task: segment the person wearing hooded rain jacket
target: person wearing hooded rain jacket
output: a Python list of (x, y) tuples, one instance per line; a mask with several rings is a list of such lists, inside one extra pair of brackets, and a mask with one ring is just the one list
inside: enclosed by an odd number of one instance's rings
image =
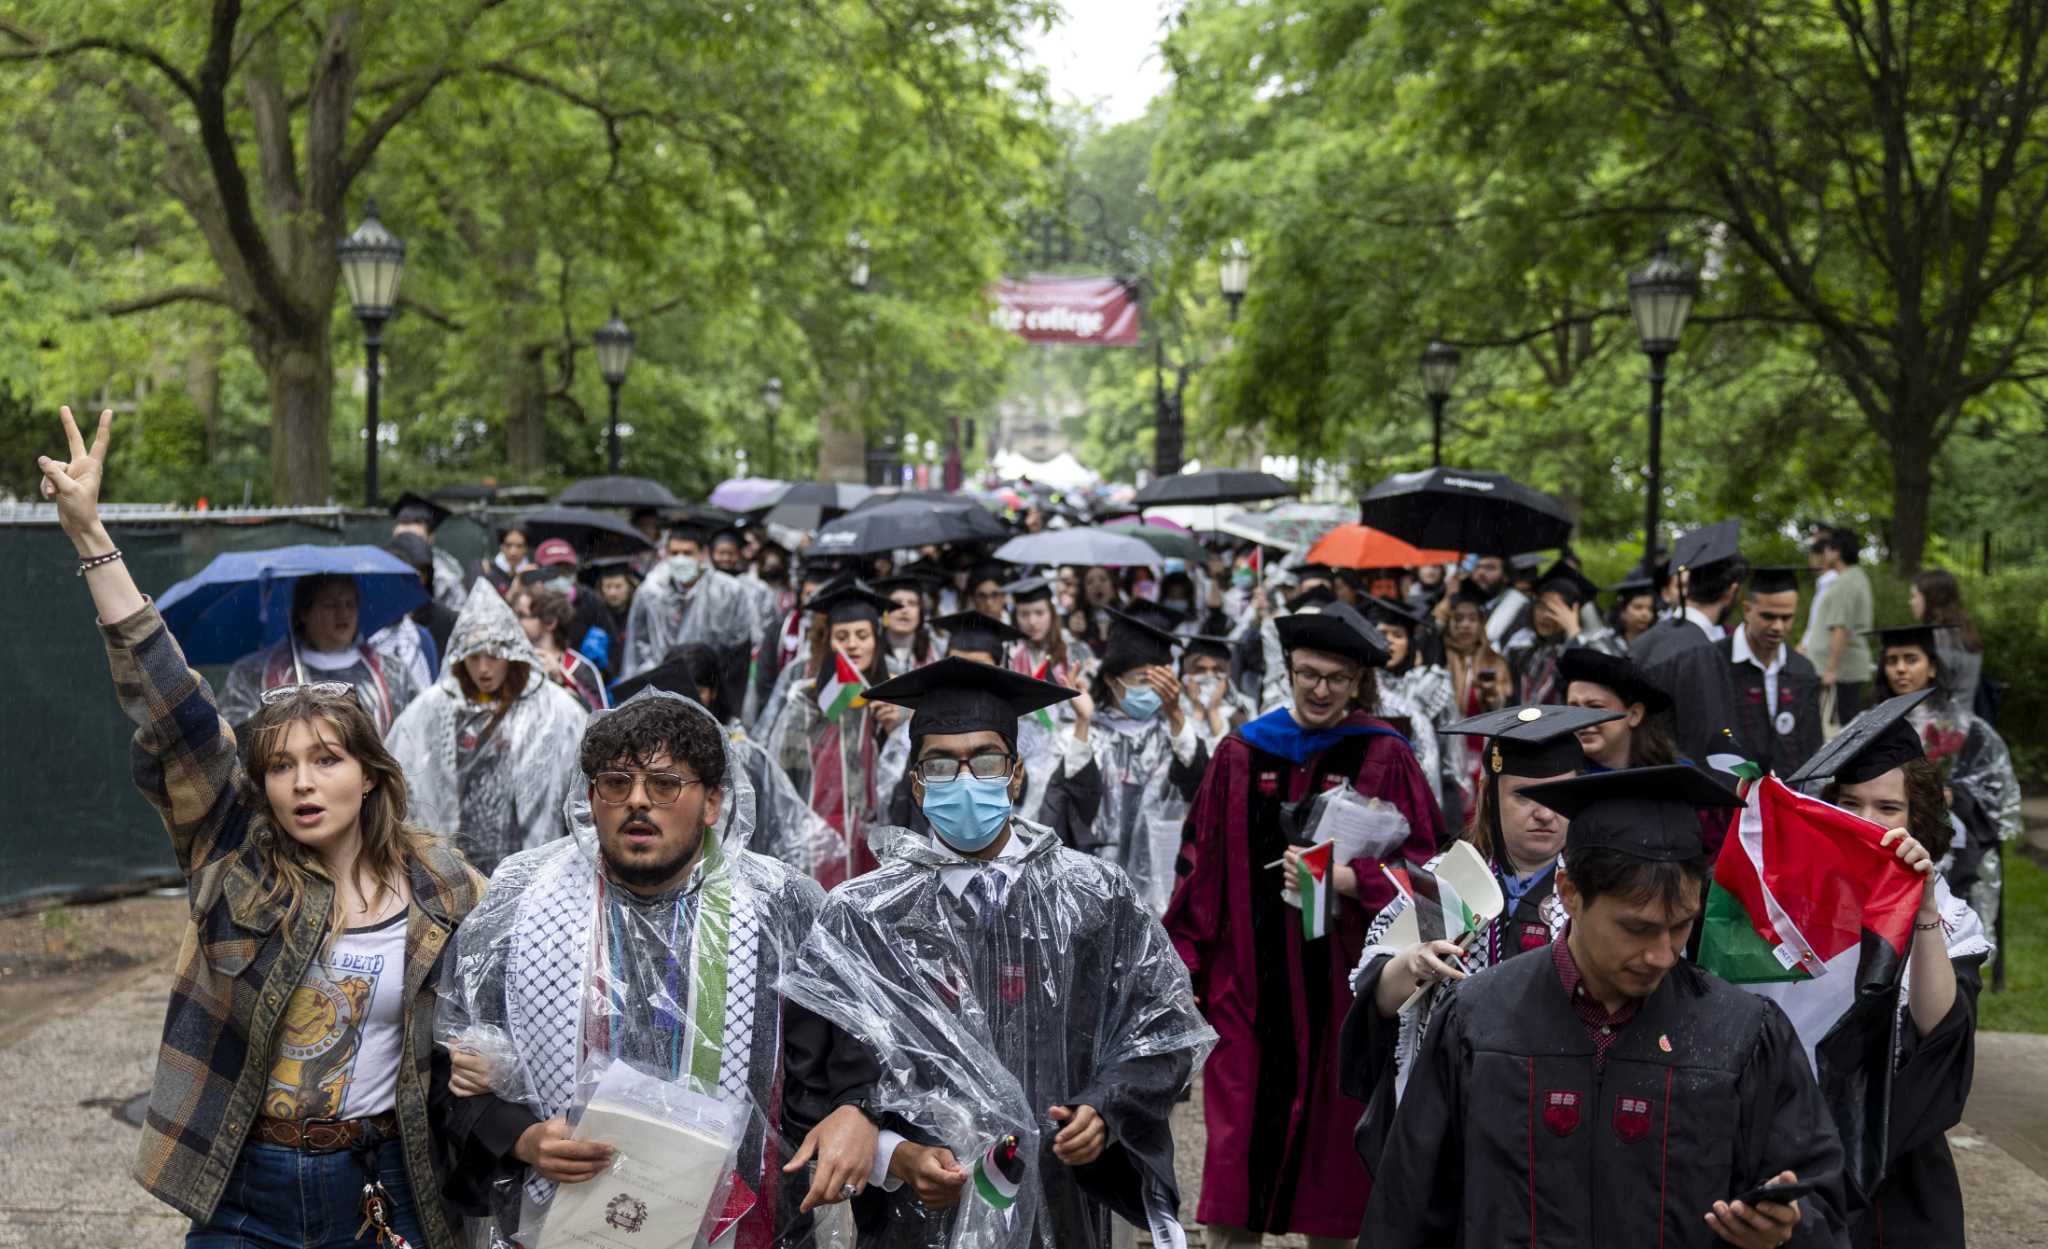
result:
[(620, 677), (633, 677), (659, 664), (674, 647), (691, 641), (709, 644), (720, 654), (729, 698), (736, 703), (743, 697), (746, 669), (755, 644), (772, 630), (773, 596), (711, 565), (700, 543), (702, 535), (679, 529), (670, 539), (673, 552), (652, 568), (636, 594), (631, 607)]
[(358, 622), (359, 586), (353, 577), (339, 573), (300, 577), (293, 586), (290, 625), (286, 637), (275, 645), (243, 657), (232, 665), (219, 693), (219, 711), (231, 726), (240, 726), (259, 711), (266, 690), (315, 682), (346, 682), (355, 687), (356, 696), (382, 734), (421, 689), (407, 656), (372, 645), (362, 634)]
[(949, 657), (876, 686), (869, 697), (912, 708), (913, 792), (931, 833), (878, 829), (879, 868), (832, 891), (783, 982), (784, 995), (831, 1020), (874, 1050), (890, 1077), (876, 1090), (883, 1126), (870, 1186), (853, 1202), (862, 1246), (1004, 1249), (1109, 1249), (1114, 1217), (1150, 1230), (1156, 1246), (1183, 1245), (1168, 1112), (1213, 1035), (1195, 1009), (1188, 979), (1157, 920), (1116, 866), (1063, 847), (1050, 829), (1014, 813), (1024, 778), (1018, 747), (1019, 718), (1073, 696), (1073, 691), (995, 666)]
[(511, 608), (487, 581), (479, 578), (457, 620), (439, 681), (407, 707), (387, 734), (387, 746), (404, 767), (420, 819), (448, 835), (479, 871), (489, 876), (507, 855), (552, 841), (563, 833), (562, 804), (575, 772), (575, 748), (589, 715), (581, 701), (550, 680)]

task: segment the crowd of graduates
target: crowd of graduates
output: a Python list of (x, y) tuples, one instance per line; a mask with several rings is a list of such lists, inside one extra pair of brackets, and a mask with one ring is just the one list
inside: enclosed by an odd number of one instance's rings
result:
[[(433, 546), (440, 508), (403, 499), (388, 548), (419, 572), (430, 602), (366, 637), (349, 577), (301, 578), (286, 639), (235, 664), (218, 697), (192, 669), (97, 517), (108, 418), (89, 447), (65, 411), (69, 456), (40, 463), (99, 617), (119, 699), (136, 724), (135, 781), (161, 811), (193, 896), (137, 1177), (194, 1222), (188, 1245), (537, 1245), (562, 1186), (598, 1182), (616, 1160), (574, 1122), (614, 1066), (742, 1108), (706, 1243), (1069, 1246), (1185, 1242), (1170, 1111), (1198, 1088), (1206, 1131), (1197, 1219), (1210, 1247), (1301, 1233), (1314, 1245), (1963, 1244), (1961, 1197), (1944, 1138), (1968, 1092), (1979, 972), (1997, 933), (2001, 847), (2018, 833), (2018, 791), (1952, 577), (1915, 584), (1915, 621), (1875, 622), (1852, 534), (1817, 533), (1811, 568), (1749, 567), (1732, 520), (1680, 536), (1668, 560), (1603, 591), (1563, 552), (1381, 569), (1326, 568), (1219, 537), (1204, 559), (1030, 567), (993, 560), (986, 542), (824, 558), (806, 535), (643, 515), (654, 551), (605, 559), (508, 524), (492, 557), (469, 569)], [(1770, 994), (1732, 986), (1694, 964), (1712, 868), (1759, 774), (1871, 821), (1870, 840), (1913, 877), (1913, 929), (1876, 1046), (1805, 1033)], [(1464, 930), (1444, 923), (1461, 863), (1475, 863), (1504, 901)]]

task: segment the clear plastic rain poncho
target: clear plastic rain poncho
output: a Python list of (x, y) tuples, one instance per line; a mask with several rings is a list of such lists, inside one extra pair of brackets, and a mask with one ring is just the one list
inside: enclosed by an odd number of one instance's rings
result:
[[(864, 835), (889, 791), (877, 789), (882, 751), (871, 722), (871, 709), (864, 703), (844, 711), (836, 722), (828, 719), (816, 701), (817, 681), (793, 665), (782, 672), (763, 718), (766, 726), (761, 736), (769, 762), (780, 768), (810, 810), (823, 820), (832, 834), (829, 841), (808, 840), (800, 847), (791, 839), (777, 837), (778, 856), (828, 889), (872, 866)], [(891, 760), (899, 778), (907, 758), (907, 736), (898, 756)]]
[[(2021, 830), (2021, 795), (2008, 748), (1994, 728), (1970, 712), (1957, 707), (1945, 692), (1938, 692), (1909, 711), (1909, 721), (1921, 737), (1924, 754), (1939, 767), (1967, 836), (1955, 859), (1965, 869), (1958, 878), (1962, 894), (1989, 931), (1996, 931), (2003, 845), (2017, 838)], [(1978, 855), (1974, 872), (1967, 869), (1972, 851)]]
[(355, 687), (358, 700), (381, 732), (387, 732), (398, 716), (421, 690), (408, 657), (373, 645), (361, 638), (344, 652), (321, 652), (308, 649), (293, 631), (274, 646), (243, 657), (232, 665), (219, 693), (220, 715), (232, 726), (240, 726), (261, 709), (260, 695), (266, 690), (296, 684), (346, 681)]
[[(1161, 926), (1115, 867), (1063, 848), (1049, 828), (1012, 818), (1012, 834), (1028, 838), (1014, 876), (992, 902), (972, 880), (1001, 874), (960, 857), (933, 840), (893, 826), (874, 830), (878, 869), (833, 891), (782, 983), (784, 996), (829, 1019), (877, 1051), (883, 1072), (872, 1101), (887, 1123), (914, 1140), (949, 1148), (971, 1176), (955, 1209), (927, 1211), (907, 1185), (894, 1191), (877, 1245), (969, 1249), (1092, 1249), (1110, 1244), (1111, 1210), (1152, 1231), (1155, 1245), (1182, 1246), (1167, 1113), (1216, 1038), (1195, 1007), (1188, 974)], [(1050, 1106), (1092, 1105), (1106, 1122), (1111, 1144), (1083, 1176), (1053, 1156)], [(1012, 1206), (999, 1208), (1005, 1187), (988, 1154), (1012, 1135), (1023, 1170)]]
[[(407, 707), (387, 734), (387, 745), (407, 776), (413, 820), (452, 839), (480, 872), (489, 875), (507, 855), (552, 841), (563, 833), (562, 803), (579, 776), (577, 755), (588, 714), (582, 701), (546, 678), (544, 666), (510, 607), (488, 582), (479, 578), (452, 629), (440, 679)], [(458, 675), (463, 660), (476, 655), (493, 656), (527, 668), (523, 687), (511, 703), (475, 701), (466, 695)]]
[[(505, 860), (460, 930), (436, 1018), (441, 1042), (490, 1057), (493, 1092), (544, 1119), (580, 1111), (620, 1062), (632, 1069), (644, 1100), (650, 1079), (668, 1103), (683, 1106), (709, 1096), (742, 1121), (728, 1195), (707, 1230), (706, 1242), (743, 1219), (785, 1230), (803, 1185), (780, 1189), (778, 1162), (789, 1154), (775, 1127), (782, 1099), (783, 1001), (775, 990), (787, 960), (807, 934), (824, 896), (815, 883), (762, 856), (734, 848), (752, 839), (755, 804), (748, 772), (727, 741), (723, 805), (729, 813), (728, 844), (707, 837), (700, 865), (680, 891), (647, 899), (614, 885), (602, 870), (596, 830), (586, 792), (579, 787), (565, 805), (571, 836)], [(497, 1222), (532, 1247), (556, 1195), (555, 1185), (530, 1174), (517, 1194), (507, 1193)], [(621, 706), (661, 697), (711, 715), (673, 693), (648, 689)]]
[(741, 646), (751, 647), (773, 624), (763, 613), (772, 607), (772, 600), (735, 576), (715, 570), (706, 561), (680, 556), (666, 558), (652, 568), (632, 601), (620, 677), (632, 677), (658, 665), (674, 647), (691, 642), (703, 642), (722, 654)]
[(831, 853), (842, 844), (836, 831), (807, 805), (805, 798), (763, 747), (736, 726), (728, 726), (729, 752), (748, 777), (753, 792), (754, 812), (751, 829), (744, 843), (733, 841), (734, 814), (731, 808), (721, 813), (719, 833), (722, 843), (729, 849), (748, 849), (811, 874), (803, 866)]
[(1176, 774), (1173, 738), (1163, 711), (1142, 722), (1131, 719), (1115, 708), (1101, 709), (1090, 727), (1087, 744), (1101, 779), (1100, 803), (1091, 827), (1070, 830), (1077, 848), (1123, 867), (1152, 914), (1163, 916), (1178, 878), (1175, 870), (1182, 844), (1182, 828), (1191, 805), (1193, 784), (1184, 791)]

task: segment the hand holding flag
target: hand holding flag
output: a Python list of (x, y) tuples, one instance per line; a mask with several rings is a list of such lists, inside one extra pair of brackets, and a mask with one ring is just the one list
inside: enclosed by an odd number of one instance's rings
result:
[(847, 711), (862, 705), (865, 682), (844, 652), (835, 649), (832, 655), (833, 661), (831, 669), (819, 679), (817, 690), (817, 704), (820, 711), (829, 722), (837, 723)]

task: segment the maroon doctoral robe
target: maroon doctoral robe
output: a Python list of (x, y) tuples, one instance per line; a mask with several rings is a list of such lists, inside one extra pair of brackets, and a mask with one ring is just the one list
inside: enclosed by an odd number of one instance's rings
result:
[(1340, 726), (1354, 733), (1296, 763), (1233, 734), (1220, 743), (1195, 798), (1185, 831), (1180, 880), (1163, 922), (1191, 973), (1198, 1004), (1219, 1037), (1203, 1071), (1207, 1148), (1198, 1220), (1256, 1231), (1350, 1238), (1359, 1232), (1370, 1181), (1351, 1140), (1365, 1104), (1341, 1095), (1337, 1074), (1340, 1030), (1351, 1001), (1347, 977), (1362, 951), (1370, 918), (1394, 894), (1372, 859), (1354, 860), (1361, 898), (1339, 898), (1325, 938), (1304, 941), (1299, 912), (1281, 900), (1281, 870), (1264, 867), (1285, 852), (1287, 806), (1347, 780), (1361, 793), (1391, 803), (1405, 815), (1412, 830), (1400, 856), (1417, 865), (1429, 859), (1444, 836), (1442, 817), (1410, 746), (1382, 722), (1358, 711)]

